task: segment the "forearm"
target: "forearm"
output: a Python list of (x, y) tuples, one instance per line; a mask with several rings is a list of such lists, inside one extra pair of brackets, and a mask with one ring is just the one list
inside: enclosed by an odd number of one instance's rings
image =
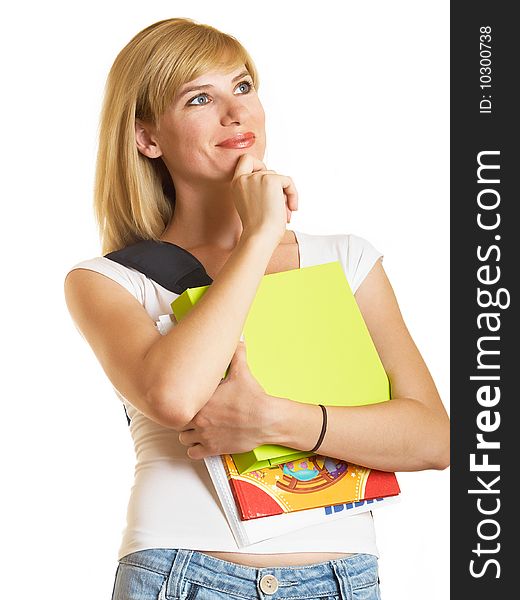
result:
[[(320, 454), (337, 458), (353, 463), (385, 471), (414, 471), (426, 469), (444, 469), (449, 463), (449, 422), (447, 416), (430, 409), (418, 401), (410, 398), (396, 398), (389, 401), (365, 406), (327, 407), (328, 423), (326, 435), (319, 450)], [(301, 450), (307, 451), (315, 445), (321, 429), (322, 413), (318, 406), (306, 404), (269, 396), (270, 431), (266, 433), (266, 443), (275, 443)]]
[(190, 420), (208, 400), (218, 385), (235, 351), (251, 305), (273, 251), (273, 243), (258, 235), (241, 238), (235, 249), (207, 291), (190, 312), (166, 335), (157, 340), (146, 355), (147, 371), (153, 384), (155, 402), (159, 402), (167, 420), (170, 411), (172, 424)]

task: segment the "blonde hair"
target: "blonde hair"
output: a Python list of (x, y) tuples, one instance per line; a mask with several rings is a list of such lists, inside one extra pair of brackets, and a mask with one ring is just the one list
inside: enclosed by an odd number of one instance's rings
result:
[(200, 24), (190, 19), (176, 18), (157, 22), (138, 33), (119, 53), (108, 75), (101, 117), (94, 194), (94, 207), (103, 254), (122, 248), (143, 239), (159, 239), (172, 217), (175, 205), (175, 192), (172, 180), (162, 158), (148, 159), (137, 150), (135, 136), (135, 120), (139, 119), (156, 125), (182, 85), (213, 69), (225, 65), (228, 69), (244, 64), (258, 89), (258, 74), (251, 58), (245, 49), (235, 38), (208, 25)]

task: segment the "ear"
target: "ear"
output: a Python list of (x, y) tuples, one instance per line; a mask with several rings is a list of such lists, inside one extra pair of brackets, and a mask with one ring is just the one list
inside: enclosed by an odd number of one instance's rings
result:
[(136, 118), (135, 128), (136, 145), (139, 151), (145, 156), (152, 158), (157, 158), (161, 156), (162, 152), (155, 137), (154, 129), (151, 125)]

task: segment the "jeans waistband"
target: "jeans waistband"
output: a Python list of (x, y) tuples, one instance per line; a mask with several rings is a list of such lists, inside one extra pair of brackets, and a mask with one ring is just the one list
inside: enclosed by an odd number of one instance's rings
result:
[[(122, 558), (120, 562), (137, 566), (163, 574), (168, 578), (165, 590), (166, 600), (176, 600), (182, 598), (183, 590), (187, 582), (200, 585), (224, 593), (236, 598), (248, 598), (257, 597), (275, 600), (279, 598), (300, 598), (332, 595), (340, 593), (345, 598), (351, 597), (352, 590), (370, 585), (377, 582), (377, 557), (366, 554), (357, 554), (344, 558), (301, 566), (281, 567), (266, 567), (258, 568), (241, 565), (216, 558), (197, 551), (182, 549), (154, 549), (136, 552)], [(275, 576), (279, 589), (273, 594), (262, 595), (260, 581), (267, 575)]]

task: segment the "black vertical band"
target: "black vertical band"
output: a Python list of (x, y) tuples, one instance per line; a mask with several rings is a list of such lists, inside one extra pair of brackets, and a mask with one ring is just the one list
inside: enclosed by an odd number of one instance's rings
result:
[(513, 491), (518, 469), (511, 466), (518, 453), (515, 412), (519, 394), (518, 339), (520, 331), (514, 312), (518, 303), (518, 222), (514, 217), (519, 200), (518, 101), (516, 90), (518, 77), (518, 20), (513, 17), (513, 3), (476, 0), (451, 3), (451, 394), (452, 449), (451, 470), (451, 585), (453, 599), (462, 596), (474, 600), (505, 597), (515, 588), (513, 561), (516, 557), (513, 542), (515, 495)]

